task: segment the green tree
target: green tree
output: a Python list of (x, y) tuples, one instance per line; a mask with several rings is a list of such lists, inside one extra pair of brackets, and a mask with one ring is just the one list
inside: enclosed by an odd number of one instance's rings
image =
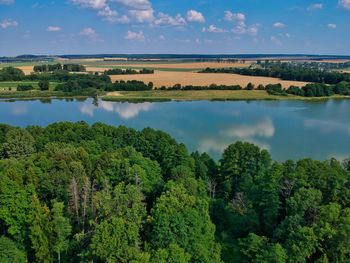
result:
[(182, 248), (175, 244), (170, 244), (169, 247), (165, 248), (161, 248), (156, 251), (155, 252), (151, 260), (151, 262), (158, 263), (189, 263), (190, 261), (190, 257)]
[(15, 242), (8, 238), (4, 236), (3, 236), (1, 237), (0, 238), (0, 262), (3, 263), (24, 263), (28, 262), (27, 259), (26, 252), (19, 248)]
[(49, 263), (53, 261), (52, 252), (52, 244), (51, 240), (52, 228), (50, 222), (50, 210), (46, 205), (42, 206), (37, 196), (33, 194), (32, 201), (32, 208), (33, 210), (28, 217), (28, 221), (30, 225), (30, 237), (32, 249), (35, 251), (35, 256), (36, 262), (41, 263)]
[(134, 222), (128, 221), (120, 217), (112, 216), (111, 218), (104, 220), (101, 224), (97, 226), (91, 241), (91, 245), (92, 253), (99, 259), (106, 262), (118, 262), (123, 263), (136, 262), (140, 262), (144, 263), (148, 262), (149, 256), (148, 254), (141, 251), (140, 246), (139, 225)]
[(252, 144), (248, 143), (237, 142), (237, 143), (230, 145), (224, 152), (221, 160), (220, 161), (220, 168), (221, 176), (220, 181), (221, 195), (227, 198), (232, 198), (234, 194), (243, 190), (245, 186), (250, 187), (257, 177), (266, 172), (271, 166), (271, 158), (269, 154), (266, 150), (260, 150), (260, 148)]
[(205, 199), (203, 200), (187, 194), (185, 188), (181, 185), (176, 185), (172, 183), (168, 185), (168, 189), (157, 201), (152, 211), (152, 219), (151, 224), (152, 228), (151, 237), (151, 244), (156, 248), (166, 248), (172, 244), (176, 244), (185, 250), (191, 257), (191, 262), (220, 262), (220, 247), (215, 241), (214, 233), (215, 229), (214, 225), (211, 223), (208, 211), (208, 203)]
[(6, 133), (5, 140), (6, 141), (3, 145), (3, 149), (5, 158), (15, 158), (26, 157), (35, 152), (34, 143), (34, 139), (30, 134), (29, 132), (23, 129), (17, 128), (15, 128), (10, 130)]
[(64, 205), (62, 202), (54, 202), (52, 212), (53, 212), (52, 219), (53, 241), (53, 248), (54, 250), (57, 254), (59, 263), (61, 262), (61, 253), (68, 250), (69, 246), (69, 242), (68, 238), (71, 233), (72, 228), (71, 226), (68, 218), (64, 217), (63, 213)]

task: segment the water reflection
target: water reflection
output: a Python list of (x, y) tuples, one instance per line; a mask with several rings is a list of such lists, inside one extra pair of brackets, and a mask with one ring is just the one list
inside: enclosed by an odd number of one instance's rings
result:
[(140, 113), (141, 112), (147, 112), (152, 109), (153, 105), (152, 103), (147, 103), (149, 102), (135, 104), (129, 103), (119, 103), (103, 101), (100, 101), (96, 104), (92, 104), (88, 102), (87, 102), (80, 106), (80, 112), (84, 114), (88, 115), (93, 118), (95, 110), (103, 110), (103, 111), (116, 113), (120, 116), (119, 117), (125, 120), (131, 119), (137, 117)]
[(22, 115), (24, 115), (28, 113), (28, 109), (26, 105), (20, 104), (19, 105), (15, 104), (14, 104), (12, 108), (12, 111), (11, 111), (13, 115), (17, 116)]
[(326, 134), (330, 134), (335, 132), (339, 132), (344, 133), (348, 135), (350, 135), (350, 128), (349, 124), (345, 123), (336, 122), (324, 120), (315, 120), (311, 119), (313, 120), (305, 120), (304, 124), (305, 126), (305, 128), (315, 129), (322, 132)]
[(5, 123), (16, 126), (40, 125), (45, 126), (51, 123), (61, 121), (85, 121), (90, 124), (101, 122), (111, 125), (123, 125), (140, 130), (146, 127), (150, 127), (167, 132), (178, 141), (187, 145), (190, 151), (209, 152), (214, 158), (219, 159), (223, 150), (230, 144), (239, 141), (248, 141), (270, 151), (274, 159), (282, 161), (288, 159), (297, 159), (309, 157), (322, 160), (332, 157), (343, 159), (350, 155), (350, 120), (349, 116), (350, 108), (350, 100), (317, 102), (317, 103), (302, 101), (262, 101), (246, 102), (242, 101), (226, 102), (211, 102), (205, 101), (185, 102), (135, 103), (108, 102), (89, 99), (83, 101), (54, 99), (50, 104), (41, 102), (37, 100), (8, 102), (0, 100), (0, 123)]
[(208, 137), (203, 139), (199, 144), (199, 150), (203, 152), (209, 152), (218, 154), (222, 153), (225, 148), (230, 144), (236, 141), (244, 141), (252, 143), (258, 146), (263, 149), (271, 150), (270, 144), (261, 140), (262, 139), (268, 139), (273, 137), (275, 133), (276, 129), (273, 122), (270, 118), (266, 118), (252, 124), (234, 125), (228, 127), (219, 131), (215, 137)]

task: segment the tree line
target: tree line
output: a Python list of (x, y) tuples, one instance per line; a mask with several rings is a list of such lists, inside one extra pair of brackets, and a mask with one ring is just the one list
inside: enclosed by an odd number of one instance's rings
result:
[(49, 125), (48, 127), (30, 126), (24, 129), (0, 124), (0, 262), (111, 262), (160, 263), (175, 262), (182, 263), (279, 262), (350, 262), (350, 160), (340, 162), (334, 159), (322, 162), (308, 159), (298, 161), (274, 162), (267, 151), (248, 143), (238, 142), (227, 147), (219, 161), (214, 161), (208, 154), (195, 152), (190, 154), (184, 145), (178, 143), (166, 133), (148, 128), (141, 131), (97, 123), (91, 126), (83, 122), (73, 123), (63, 122)]
[(299, 81), (319, 83), (328, 84), (337, 84), (343, 81), (347, 81), (350, 82), (350, 74), (331, 71), (318, 70), (301, 67), (294, 67), (286, 65), (288, 66), (284, 66), (264, 67), (265, 68), (258, 67), (236, 68), (206, 68), (198, 73), (227, 73), (244, 75), (249, 76), (254, 76), (271, 77), (278, 78), (284, 80)]
[(76, 64), (63, 64), (57, 63), (59, 64), (54, 64), (38, 65), (34, 66), (33, 70), (35, 71), (33, 72), (51, 72), (58, 71), (62, 70), (70, 72), (86, 72), (86, 68), (84, 65)]
[(154, 70), (152, 69), (150, 69), (144, 68), (138, 71), (133, 69), (121, 69), (117, 68), (115, 69), (111, 69), (104, 71), (104, 74), (109, 75), (128, 75), (145, 74), (154, 74)]

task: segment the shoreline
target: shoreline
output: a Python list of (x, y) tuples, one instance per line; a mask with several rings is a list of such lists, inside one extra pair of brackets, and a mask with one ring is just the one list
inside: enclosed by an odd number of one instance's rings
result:
[(231, 101), (254, 100), (292, 100), (315, 101), (334, 99), (350, 99), (350, 96), (345, 96), (337, 95), (326, 97), (305, 97), (289, 95), (287, 96), (282, 96), (270, 95), (265, 91), (260, 91), (256, 90), (250, 91), (243, 90), (235, 91), (224, 91), (220, 90), (216, 91), (212, 90), (184, 91), (164, 91), (155, 90), (151, 91), (122, 91), (115, 93), (101, 93), (96, 96), (90, 95), (77, 95), (58, 92), (32, 92), (32, 94), (25, 92), (0, 93), (0, 100), (30, 100), (53, 99), (78, 99), (97, 98), (105, 101), (128, 102), (156, 102), (179, 101)]

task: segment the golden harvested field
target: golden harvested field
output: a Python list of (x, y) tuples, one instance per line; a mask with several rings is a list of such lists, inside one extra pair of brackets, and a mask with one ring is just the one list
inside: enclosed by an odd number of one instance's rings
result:
[(35, 66), (21, 66), (17, 67), (17, 68), (22, 70), (25, 74), (26, 75), (30, 75), (33, 71), (33, 67)]
[(157, 62), (153, 63), (148, 62), (146, 63), (138, 62), (140, 63), (134, 62), (106, 62), (102, 63), (93, 65), (84, 65), (87, 67), (87, 71), (91, 71), (102, 72), (107, 69), (115, 68), (125, 68), (123, 69), (132, 68), (148, 68), (157, 70), (168, 71), (182, 71), (180, 70), (189, 71), (197, 71), (208, 67), (213, 68), (218, 68), (241, 67), (248, 67), (252, 62), (240, 63), (230, 63), (224, 62), (220, 63), (216, 62), (193, 62), (171, 63), (161, 63)]
[(164, 86), (168, 87), (177, 84), (186, 85), (203, 86), (207, 86), (212, 84), (223, 85), (240, 85), (244, 87), (250, 82), (256, 85), (262, 84), (264, 85), (281, 83), (285, 89), (292, 85), (299, 86), (303, 86), (307, 84), (306, 82), (288, 81), (284, 81), (276, 78), (262, 77), (246, 76), (235, 74), (204, 73), (186, 72), (169, 72), (157, 71), (153, 74), (139, 75), (114, 75), (110, 77), (113, 82), (122, 80), (126, 81), (129, 80), (137, 80), (142, 81), (146, 83), (153, 82), (155, 87), (159, 87)]
[[(162, 63), (158, 62), (140, 62), (130, 61), (132, 62), (107, 61), (92, 59), (83, 59), (85, 60), (73, 61), (66, 60), (64, 61), (59, 61), (57, 62), (72, 63), (76, 63), (86, 65), (87, 71), (96, 72), (103, 72), (108, 69), (118, 68), (129, 69), (127, 68), (137, 69), (148, 68), (157, 70), (168, 71), (197, 71), (208, 67), (215, 68), (244, 67), (250, 66), (252, 62), (240, 63), (230, 63), (224, 62), (220, 63), (216, 62), (178, 62), (180, 63), (172, 62), (166, 62)], [(21, 69), (26, 75), (32, 74), (34, 66), (30, 65), (28, 66), (18, 66), (17, 68)]]

